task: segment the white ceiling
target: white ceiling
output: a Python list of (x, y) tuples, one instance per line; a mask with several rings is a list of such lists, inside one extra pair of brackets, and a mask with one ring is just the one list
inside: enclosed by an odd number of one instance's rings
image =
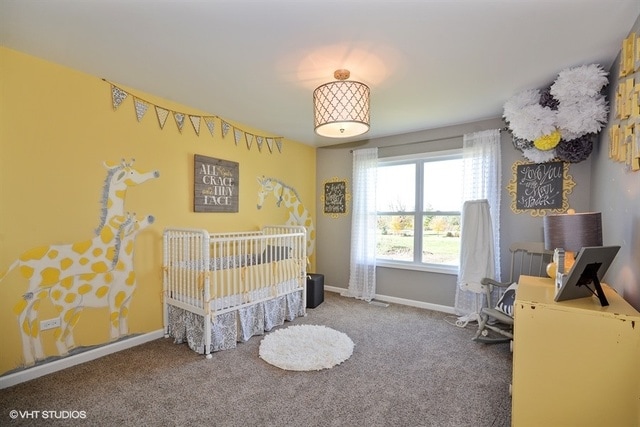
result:
[(352, 79), (364, 82), (371, 87), (371, 131), (355, 139), (372, 138), (447, 126), (500, 116), (504, 101), (520, 90), (548, 86), (564, 68), (598, 62), (608, 69), (640, 12), (640, 0), (199, 0), (0, 0), (0, 43), (5, 46), (227, 119), (264, 131), (265, 135), (280, 136), (314, 146), (322, 146), (351, 141), (317, 136), (313, 131), (312, 91), (320, 84), (333, 80), (334, 69), (349, 68)]

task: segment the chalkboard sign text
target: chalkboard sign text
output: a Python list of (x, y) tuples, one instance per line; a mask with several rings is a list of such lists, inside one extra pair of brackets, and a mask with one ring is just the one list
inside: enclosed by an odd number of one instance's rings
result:
[(531, 164), (520, 164), (517, 168), (517, 174), (516, 205), (517, 209), (558, 209), (563, 207), (563, 175), (564, 167), (563, 162), (549, 162), (551, 163)]
[(346, 181), (338, 181), (336, 182), (326, 182), (324, 185), (324, 214), (345, 214), (347, 209), (346, 205), (347, 201), (346, 192)]

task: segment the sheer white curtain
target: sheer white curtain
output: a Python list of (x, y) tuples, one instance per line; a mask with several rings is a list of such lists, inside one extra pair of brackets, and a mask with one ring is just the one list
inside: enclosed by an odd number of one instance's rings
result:
[[(500, 280), (500, 229), (501, 169), (501, 158), (500, 129), (495, 129), (463, 135), (463, 193), (465, 201), (487, 199), (489, 207), (493, 238), (492, 242), (486, 243), (493, 246), (490, 252), (494, 254), (494, 261), (493, 276), (496, 280)], [(482, 301), (482, 294), (463, 289), (460, 285), (460, 279), (465, 273), (461, 271), (458, 277), (458, 286), (456, 287), (455, 304), (456, 313), (465, 321), (474, 320), (474, 314), (478, 312)]]
[(352, 207), (351, 249), (350, 264), (350, 274), (347, 295), (353, 297), (367, 301), (371, 301), (375, 297), (376, 285), (376, 232), (377, 226), (376, 207), (377, 158), (378, 148), (353, 150)]

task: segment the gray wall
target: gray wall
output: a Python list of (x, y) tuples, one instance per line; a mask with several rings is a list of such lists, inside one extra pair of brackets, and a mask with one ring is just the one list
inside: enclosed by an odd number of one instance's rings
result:
[[(603, 240), (605, 245), (620, 245), (621, 249), (608, 273), (605, 277), (605, 281), (617, 289), (620, 294), (637, 309), (640, 310), (640, 172), (628, 172), (624, 164), (615, 162), (608, 158), (609, 126), (600, 135), (601, 142), (592, 155), (593, 165), (591, 178), (593, 191), (592, 202), (593, 211), (602, 211), (603, 227)], [(612, 101), (619, 81), (619, 66), (620, 56), (618, 56), (612, 66), (609, 76), (608, 97), (611, 106), (610, 125), (613, 120), (615, 107)], [(640, 32), (640, 16), (631, 31)]]
[[(476, 122), (437, 129), (320, 148), (317, 152), (317, 194), (322, 194), (322, 183), (335, 177), (347, 179), (350, 193), (352, 180), (352, 157), (350, 150), (357, 148), (379, 147), (379, 157), (443, 150), (462, 147), (462, 135), (483, 130), (501, 128), (505, 125), (500, 117)], [(377, 294), (388, 297), (403, 299), (426, 305), (453, 307), (455, 294), (456, 276), (444, 274), (379, 267), (377, 271)], [(325, 285), (347, 289), (349, 280), (350, 214), (336, 219), (323, 215), (320, 202), (317, 213), (317, 270), (325, 275)], [(506, 275), (508, 260), (508, 246), (515, 241), (543, 241), (542, 217), (535, 217), (528, 213), (514, 214), (511, 209), (511, 197), (506, 189), (512, 177), (512, 165), (519, 160), (525, 160), (519, 151), (513, 148), (510, 132), (502, 132), (502, 197), (500, 214), (501, 234), (502, 272)], [(575, 165), (570, 165), (569, 173), (577, 183), (569, 197), (570, 207), (580, 211), (588, 210), (590, 203), (590, 177), (591, 159)]]

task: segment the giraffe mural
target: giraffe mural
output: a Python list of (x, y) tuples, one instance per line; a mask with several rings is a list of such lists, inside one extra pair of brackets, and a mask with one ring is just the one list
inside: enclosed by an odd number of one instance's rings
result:
[(257, 209), (261, 209), (264, 203), (265, 197), (273, 192), (278, 208), (283, 204), (287, 208), (289, 215), (285, 225), (305, 226), (307, 233), (307, 256), (309, 257), (313, 254), (315, 245), (315, 230), (312, 218), (300, 199), (296, 190), (277, 179), (262, 176), (257, 178), (260, 187), (258, 194)]
[[(110, 271), (116, 266), (118, 250), (123, 230), (127, 223), (125, 216), (115, 216), (101, 228), (100, 233), (92, 239), (71, 244), (42, 247), (43, 257), (35, 259), (23, 255), (19, 260), (21, 272), (25, 277), (24, 271), (29, 273), (38, 269), (43, 272), (41, 281), (30, 281), (30, 287), (19, 302), (14, 308), (14, 312), (18, 317), (23, 345), (23, 353), (27, 366), (34, 363), (34, 354), (37, 360), (45, 357), (39, 340), (35, 340), (39, 333), (39, 327), (37, 311), (43, 296), (48, 294), (50, 288), (59, 283), (70, 288), (74, 284), (76, 275)], [(56, 271), (55, 275), (46, 271), (48, 270)], [(34, 277), (30, 273), (26, 278)], [(92, 250), (87, 252), (88, 247)]]
[[(67, 355), (69, 350), (75, 348), (73, 329), (85, 308), (109, 308), (110, 334), (110, 340), (114, 341), (128, 333), (127, 317), (132, 296), (136, 288), (136, 275), (133, 267), (135, 239), (138, 233), (154, 222), (154, 216), (148, 215), (141, 220), (129, 217), (123, 228), (123, 235), (117, 252), (115, 267), (110, 271), (102, 273), (84, 274), (76, 276), (70, 281), (60, 282), (48, 289), (40, 291), (31, 304), (49, 297), (60, 317), (61, 326), (54, 334), (59, 355), (63, 356)], [(39, 336), (31, 335), (35, 345), (39, 341)]]
[(125, 224), (124, 201), (128, 188), (159, 177), (159, 171), (141, 172), (133, 168), (134, 160), (127, 162), (123, 161), (119, 164), (113, 165), (103, 164), (107, 171), (102, 193), (100, 222), (93, 238), (70, 244), (42, 246), (27, 250), (16, 260), (0, 278), (1, 282), (10, 271), (17, 268), (23, 278), (28, 280), (29, 285), (21, 301), (13, 308), (18, 318), (23, 347), (23, 353), (27, 366), (34, 363), (34, 352), (36, 358), (44, 358), (40, 340), (31, 340), (40, 333), (37, 319), (37, 311), (40, 299), (36, 298), (34, 305), (30, 302), (43, 290), (46, 295), (51, 287), (59, 283), (70, 286), (74, 283), (74, 277), (83, 274), (101, 274), (111, 270), (116, 266), (118, 249), (122, 235), (122, 228)]

